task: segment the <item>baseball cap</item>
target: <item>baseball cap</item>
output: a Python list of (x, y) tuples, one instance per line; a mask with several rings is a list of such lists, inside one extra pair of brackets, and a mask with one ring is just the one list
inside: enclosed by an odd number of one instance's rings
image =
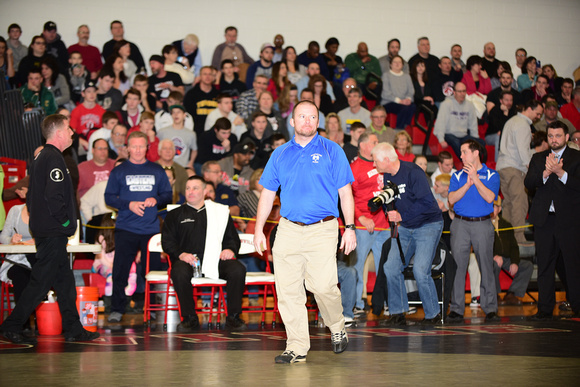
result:
[(84, 90), (85, 90), (92, 87), (93, 88), (97, 89), (97, 87), (95, 81), (88, 79), (85, 83), (83, 91)]
[(235, 145), (233, 149), (233, 153), (237, 153), (246, 154), (253, 152), (255, 153), (256, 147), (253, 141), (249, 139), (246, 139), (241, 142)]
[(43, 30), (46, 31), (57, 30), (57, 27), (55, 23), (51, 21), (45, 22)]
[(169, 108), (168, 109), (170, 113), (174, 108), (176, 108), (180, 109), (184, 112), (186, 112), (185, 108), (182, 105), (177, 104), (169, 106)]
[(549, 107), (553, 107), (558, 108), (558, 103), (555, 101), (548, 101), (546, 102), (545, 103), (545, 108), (547, 109)]
[(152, 55), (149, 60), (150, 61), (154, 61), (158, 62), (164, 65), (165, 59), (160, 55), (155, 54), (157, 55)]

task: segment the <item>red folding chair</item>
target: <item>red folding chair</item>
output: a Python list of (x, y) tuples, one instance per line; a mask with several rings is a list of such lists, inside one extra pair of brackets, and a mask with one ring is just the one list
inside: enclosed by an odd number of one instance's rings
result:
[(0, 323), (3, 323), (5, 312), (9, 315), (12, 311), (12, 304), (11, 304), (14, 299), (14, 295), (10, 292), (10, 288), (12, 285), (6, 282), (1, 282), (0, 295)]

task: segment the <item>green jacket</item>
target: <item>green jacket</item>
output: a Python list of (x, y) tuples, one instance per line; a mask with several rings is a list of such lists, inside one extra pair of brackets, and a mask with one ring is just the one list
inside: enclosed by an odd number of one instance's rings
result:
[(378, 76), (380, 78), (382, 74), (380, 64), (377, 58), (371, 55), (370, 54), (371, 60), (363, 65), (363, 63), (360, 57), (357, 53), (350, 53), (345, 59), (345, 64), (348, 69), (350, 73), (350, 76), (356, 80), (359, 85), (364, 85), (366, 80), (367, 74), (371, 72)]
[(36, 93), (28, 89), (27, 83), (20, 88), (24, 104), (32, 103), (36, 107), (41, 107), (44, 111), (46, 115), (55, 114), (58, 108), (53, 93), (49, 90), (46, 87), (42, 86), (39, 94)]

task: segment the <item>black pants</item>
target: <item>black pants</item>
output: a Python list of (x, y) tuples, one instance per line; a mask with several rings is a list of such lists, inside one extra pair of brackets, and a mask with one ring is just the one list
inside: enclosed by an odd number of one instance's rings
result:
[(80, 321), (76, 303), (77, 296), (74, 277), (70, 264), (66, 247), (68, 240), (66, 236), (59, 237), (35, 238), (37, 252), (36, 257), (37, 261), (32, 268), (30, 280), (14, 310), (1, 326), (3, 331), (16, 332), (21, 332), (23, 324), (27, 321), (36, 308), (45, 297), (50, 289), (54, 288), (62, 317), (63, 331), (72, 336), (80, 334), (84, 329)]
[[(568, 228), (558, 227), (555, 215), (549, 215), (545, 224), (540, 227), (535, 226), (535, 234), (536, 250), (538, 269), (538, 288), (539, 292), (538, 303), (538, 310), (547, 313), (552, 314), (555, 304), (555, 278), (554, 274), (559, 255), (561, 254), (564, 263), (565, 271), (565, 276), (569, 279), (576, 279), (580, 278), (580, 241), (578, 237), (578, 227)], [(567, 281), (567, 296), (574, 312), (580, 312), (580, 281), (575, 280), (571, 281)]]
[[(17, 265), (13, 265), (7, 272), (7, 277), (12, 281), (14, 294), (14, 297), (16, 304), (19, 300), (21, 295), (28, 284), (30, 280), (31, 274), (31, 270)], [(27, 254), (27, 258), (32, 268), (36, 261), (35, 254)]]
[[(220, 279), (226, 280), (227, 304), (228, 316), (241, 313), (242, 309), (242, 298), (245, 286), (245, 280), (246, 270), (244, 265), (240, 262), (236, 260), (220, 260), (218, 268)], [(191, 315), (195, 315), (195, 307), (193, 299), (193, 287), (190, 282), (193, 276), (193, 269), (191, 265), (181, 260), (175, 260), (172, 264), (171, 278), (180, 303), (181, 315), (184, 319)]]

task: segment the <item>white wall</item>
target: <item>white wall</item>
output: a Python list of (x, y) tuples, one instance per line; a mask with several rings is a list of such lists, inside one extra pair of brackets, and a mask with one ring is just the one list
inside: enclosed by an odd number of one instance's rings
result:
[(471, 54), (482, 55), (483, 44), (488, 41), (496, 42), (497, 58), (513, 63), (515, 48), (525, 47), (530, 55), (536, 56), (543, 64), (552, 63), (560, 76), (569, 77), (580, 64), (580, 0), (449, 0), (445, 1), (419, 0), (410, 1), (370, 0), (363, 1), (343, 0), (294, 0), (286, 1), (246, 0), (242, 1), (226, 0), (201, 1), (183, 0), (164, 1), (142, 0), (52, 0), (48, 1), (12, 0), (0, 0), (0, 35), (7, 37), (6, 29), (10, 23), (17, 22), (23, 29), (22, 41), (28, 45), (33, 35), (41, 32), (44, 23), (49, 20), (56, 22), (60, 33), (67, 46), (77, 42), (76, 29), (80, 24), (88, 24), (91, 29), (90, 43), (100, 48), (110, 38), (109, 23), (116, 18), (124, 22), (126, 38), (139, 46), (146, 61), (151, 54), (160, 53), (163, 45), (184, 37), (188, 33), (198, 34), (204, 64), (210, 63), (214, 47), (223, 41), (224, 27), (235, 24), (239, 31), (238, 40), (253, 58), (257, 58), (260, 45), (266, 41), (271, 42), (275, 34), (282, 33), (288, 45), (294, 45), (300, 54), (311, 40), (317, 40), (323, 47), (327, 37), (336, 36), (341, 44), (338, 54), (344, 58), (349, 52), (354, 52), (359, 41), (367, 42), (371, 55), (384, 56), (386, 41), (397, 36), (402, 42), (401, 55), (407, 59), (416, 53), (416, 38), (424, 35), (430, 37), (432, 54), (439, 56), (448, 55), (450, 47), (454, 42), (463, 45), (464, 61)]

